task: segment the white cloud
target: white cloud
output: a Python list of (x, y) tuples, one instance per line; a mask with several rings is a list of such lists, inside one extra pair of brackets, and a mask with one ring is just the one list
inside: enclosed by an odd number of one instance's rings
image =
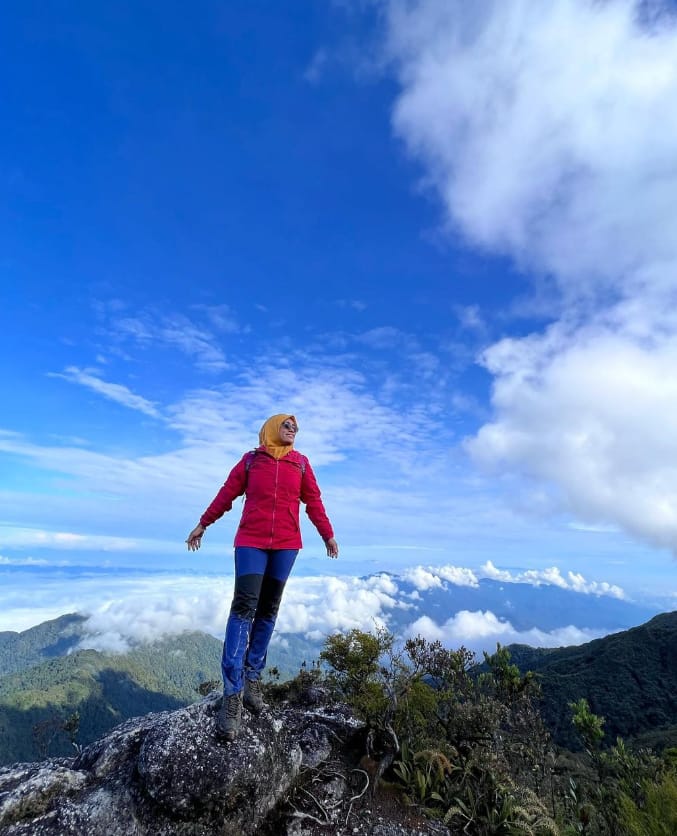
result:
[(344, 308), (348, 307), (358, 312), (364, 312), (367, 308), (367, 304), (361, 300), (357, 299), (339, 299), (336, 303), (339, 307)]
[(359, 335), (358, 340), (372, 348), (377, 349), (392, 349), (403, 344), (411, 344), (411, 338), (405, 333), (391, 326), (382, 326), (374, 328)]
[(199, 304), (191, 307), (201, 314), (202, 318), (206, 318), (212, 325), (217, 330), (224, 333), (237, 333), (249, 329), (241, 327), (232, 309), (227, 305), (203, 305)]
[(438, 624), (428, 616), (422, 616), (410, 625), (406, 634), (412, 636), (420, 635), (431, 641), (438, 640), (448, 647), (456, 648), (462, 645), (476, 652), (484, 650), (494, 651), (497, 643), (504, 645), (516, 643), (526, 644), (535, 647), (556, 647), (582, 644), (606, 634), (606, 631), (597, 631), (578, 628), (572, 625), (551, 631), (543, 631), (536, 628), (525, 631), (517, 631), (509, 621), (500, 619), (490, 611), (470, 611), (464, 610), (457, 613), (442, 624)]
[[(368, 369), (359, 372), (327, 355), (293, 356), (293, 368), (264, 361), (249, 363), (217, 387), (188, 391), (175, 403), (162, 405), (163, 429), (172, 433), (159, 453), (152, 438), (152, 452), (138, 454), (143, 441), (132, 434), (129, 452), (115, 435), (89, 450), (71, 443), (44, 443), (13, 432), (0, 432), (0, 452), (35, 469), (49, 491), (50, 502), (26, 504), (23, 494), (5, 488), (0, 499), (15, 528), (72, 532), (80, 536), (110, 537), (110, 547), (128, 539), (144, 550), (151, 536), (159, 537), (156, 553), (170, 537), (180, 546), (175, 526), (190, 527), (218, 490), (230, 470), (246, 450), (256, 446), (259, 428), (266, 416), (284, 409), (297, 414), (300, 424), (297, 447), (310, 458), (324, 493), (327, 508), (345, 542), (347, 529), (359, 532), (359, 542), (386, 535), (400, 544), (416, 544), (418, 530), (448, 530), (437, 509), (424, 499), (435, 480), (449, 481), (447, 466), (437, 447), (445, 435), (434, 393), (403, 406), (373, 391)], [(231, 540), (238, 509), (218, 528), (216, 537)], [(441, 494), (451, 503), (453, 491), (447, 483)], [(385, 443), (396, 427), (398, 444)], [(55, 537), (42, 537), (44, 547), (57, 542)], [(24, 535), (24, 543), (36, 542), (34, 535)], [(333, 465), (329, 480), (322, 468)], [(424, 466), (427, 479), (412, 478), (419, 477)]]
[[(223, 635), (233, 589), (232, 580), (189, 576), (160, 576), (152, 578), (137, 578), (118, 586), (114, 581), (104, 600), (96, 600), (91, 591), (85, 610), (90, 615), (86, 624), (87, 635), (80, 646), (100, 650), (123, 651), (140, 642), (151, 641), (165, 635), (174, 635), (186, 630), (202, 630), (218, 637)], [(279, 636), (289, 633), (301, 633), (311, 638), (321, 638), (335, 631), (356, 628), (368, 631), (386, 624), (388, 611), (402, 606), (395, 596), (398, 590), (394, 580), (384, 574), (363, 579), (348, 577), (292, 577), (288, 582), (276, 629)]]
[(677, 237), (673, 223), (677, 213), (677, 24), (669, 3), (647, 4), (632, 0), (599, 3), (586, 0), (488, 0), (472, 4), (442, 0), (387, 3), (387, 52), (402, 87), (394, 109), (394, 128), (424, 169), (427, 185), (440, 197), (450, 228), (480, 247), (508, 255), (558, 289), (559, 320), (541, 333), (499, 341), (484, 352), (481, 361), (494, 377), (492, 401), (496, 416), (467, 444), (478, 463), (552, 486), (551, 503), (591, 525), (616, 525), (645, 543), (677, 550), (677, 430), (677, 390), (672, 372), (677, 362)]
[(449, 565), (437, 567), (436, 571), (442, 579), (458, 586), (478, 587), (478, 580), (476, 575), (471, 569)]
[(394, 597), (383, 589), (383, 583), (377, 580), (374, 584), (372, 579), (344, 578), (326, 578), (302, 579), (292, 578), (285, 593), (285, 602), (280, 611), (278, 626), (279, 632), (302, 632), (316, 639), (336, 631), (344, 631), (354, 628), (371, 631), (378, 626), (385, 626), (387, 610), (394, 608), (398, 603)]
[(416, 590), (424, 591), (434, 588), (444, 588), (444, 580), (458, 586), (478, 587), (478, 581), (474, 572), (466, 568), (448, 565), (439, 567), (427, 566), (429, 567), (417, 566), (405, 570), (401, 573), (401, 577), (413, 585)]
[(456, 306), (454, 310), (462, 328), (468, 330), (483, 333), (486, 329), (486, 324), (482, 316), (479, 306), (475, 304), (476, 305)]
[(313, 85), (318, 84), (322, 79), (327, 67), (329, 56), (326, 49), (320, 48), (315, 53), (303, 74), (304, 80)]
[(427, 569), (421, 566), (417, 566), (407, 570), (403, 574), (403, 578), (408, 581), (418, 590), (428, 590), (432, 588), (442, 588), (443, 584), (441, 579), (438, 575)]
[(641, 2), (629, 0), (595, 3), (588, 0), (555, 0), (544, 5), (536, 0), (488, 0), (473, 4), (436, 0), (389, 4), (388, 49), (403, 88), (393, 113), (396, 130), (429, 173), (431, 185), (438, 190), (452, 222), (477, 243), (524, 258), (571, 281), (605, 280), (635, 269), (636, 265), (675, 256), (672, 220), (677, 192), (677, 170), (673, 152), (677, 123), (677, 64), (674, 59), (677, 37), (673, 18), (666, 14), (649, 31), (640, 21)]
[(48, 565), (48, 561), (32, 557), (19, 558), (13, 557), (12, 558), (0, 555), (0, 565), (9, 566), (44, 566)]
[(481, 568), (482, 575), (490, 579), (508, 582), (516, 582), (513, 575), (507, 570), (501, 570), (494, 566), (493, 561), (487, 561)]
[(565, 578), (558, 567), (551, 567), (540, 570), (527, 570), (514, 574), (506, 570), (498, 569), (491, 561), (487, 561), (481, 568), (480, 572), (483, 577), (511, 583), (526, 583), (536, 586), (547, 584), (585, 594), (603, 595), (623, 600), (627, 597), (623, 589), (617, 585), (606, 582), (587, 581), (582, 574), (568, 571)]
[(61, 373), (48, 373), (52, 377), (59, 377), (70, 382), (79, 384), (96, 392), (106, 398), (134, 410), (156, 418), (161, 417), (156, 404), (139, 395), (134, 393), (124, 385), (105, 381), (89, 370), (82, 370), (74, 366), (70, 366)]
[[(7, 573), (0, 591), (0, 630), (19, 630), (72, 611), (87, 615), (81, 647), (120, 653), (137, 644), (179, 634), (185, 630), (200, 630), (222, 639), (233, 593), (233, 579), (229, 570), (223, 575), (186, 573), (127, 573), (112, 566), (108, 569), (61, 566), (49, 571), (34, 562), (0, 558), (0, 564)], [(276, 628), (277, 641), (294, 632), (317, 641), (334, 632), (355, 628), (367, 631), (383, 626), (387, 628), (396, 612), (412, 610), (416, 600), (419, 610), (425, 599), (418, 590), (405, 597), (401, 582), (411, 583), (412, 577), (423, 583), (422, 591), (436, 587), (444, 576), (448, 582), (474, 586), (474, 574), (464, 567), (419, 567), (399, 575), (381, 573), (365, 577), (292, 575), (287, 585)], [(461, 644), (490, 650), (495, 643), (522, 642), (538, 646), (581, 643), (602, 634), (570, 627), (548, 632), (535, 629), (520, 632), (491, 613), (459, 611), (440, 626), (424, 614), (407, 629), (407, 634), (420, 633), (430, 639), (439, 638), (451, 646)], [(525, 573), (531, 584), (556, 583), (579, 592), (595, 591), (582, 577), (569, 574), (569, 579), (560, 583), (561, 573), (555, 567), (541, 577)], [(501, 575), (501, 579), (515, 581), (516, 577)], [(492, 566), (493, 574), (501, 573)]]
[(232, 595), (232, 579), (169, 576), (165, 578), (135, 579), (134, 584), (128, 584), (107, 597), (102, 603), (88, 602), (88, 619), (85, 625), (86, 634), (79, 647), (114, 652), (123, 652), (136, 644), (152, 641), (165, 636), (177, 635), (186, 630), (200, 630), (220, 637), (223, 633)]
[[(192, 359), (199, 370), (210, 372), (224, 371), (228, 366), (224, 352), (217, 338), (203, 323), (197, 324), (183, 314), (160, 315), (148, 312), (133, 316), (117, 316), (110, 321), (109, 327), (114, 338), (122, 343), (131, 341), (142, 347), (161, 346), (176, 348)], [(217, 330), (232, 333), (238, 329), (236, 324), (224, 306), (218, 306), (208, 317)]]
[(165, 552), (176, 544), (152, 539), (121, 537), (52, 530), (16, 527), (0, 524), (0, 547), (11, 548), (25, 548), (30, 547), (55, 549), (69, 551), (106, 551), (121, 552), (134, 551)]
[(562, 334), (563, 326), (557, 324), (541, 337), (497, 343), (486, 354), (487, 367), (496, 375), (493, 399), (498, 418), (483, 427), (467, 447), (482, 465), (511, 469), (555, 486), (554, 500), (584, 521), (593, 524), (610, 522), (655, 545), (677, 550), (677, 469), (674, 464), (677, 447), (677, 387), (672, 370), (677, 366), (677, 337), (636, 340), (610, 329), (577, 329), (574, 334)]
[(615, 526), (609, 525), (596, 525), (573, 521), (569, 523), (569, 527), (574, 530), (588, 532), (593, 532), (606, 534), (607, 533), (614, 533), (618, 530)]

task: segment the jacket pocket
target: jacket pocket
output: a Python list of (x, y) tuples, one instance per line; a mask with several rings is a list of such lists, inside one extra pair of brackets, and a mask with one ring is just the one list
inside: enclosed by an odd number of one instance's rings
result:
[(294, 531), (299, 533), (300, 529), (298, 514), (298, 508), (296, 511), (290, 507), (286, 510), (288, 510), (288, 514)]
[(238, 528), (260, 528), (265, 520), (265, 514), (261, 509), (255, 506), (249, 507), (245, 504)]

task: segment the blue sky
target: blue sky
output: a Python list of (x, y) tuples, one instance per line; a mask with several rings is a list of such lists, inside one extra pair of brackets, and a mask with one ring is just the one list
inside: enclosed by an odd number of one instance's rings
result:
[(117, 579), (126, 571), (229, 575), (236, 511), (209, 531), (199, 555), (188, 555), (182, 542), (240, 455), (255, 444), (258, 428), (271, 412), (294, 411), (300, 424), (297, 446), (313, 461), (342, 550), (339, 564), (327, 563), (317, 534), (307, 526), (299, 576), (346, 575), (452, 564), (491, 578), (494, 572), (553, 572), (674, 607), (677, 534), (677, 280), (677, 163), (677, 29), (668, 3), (517, 2), (261, 2), (22, 4), (7, 11), (3, 28), (0, 244), (3, 297), (1, 339), (3, 406), (0, 421), (0, 567), (4, 572), (4, 629), (92, 603), (92, 588), (75, 567), (109, 567)]

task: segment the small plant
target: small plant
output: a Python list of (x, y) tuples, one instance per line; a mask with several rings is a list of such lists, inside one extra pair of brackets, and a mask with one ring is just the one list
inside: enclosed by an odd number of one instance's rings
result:
[(393, 766), (393, 770), (403, 791), (403, 797), (408, 804), (421, 807), (423, 811), (438, 817), (444, 812), (445, 797), (447, 793), (449, 780), (455, 768), (445, 753), (434, 750), (424, 750), (412, 754), (405, 743), (401, 748), (400, 756)]
[(69, 738), (69, 741), (79, 755), (83, 747), (78, 743), (77, 738), (80, 726), (80, 713), (76, 711), (62, 723), (62, 730), (66, 732)]
[(603, 727), (605, 722), (605, 718), (595, 715), (591, 710), (588, 702), (586, 698), (581, 698), (575, 702), (569, 703), (571, 709), (573, 714), (572, 721), (587, 750), (591, 755), (599, 750), (600, 745), (604, 735)]
[(55, 712), (51, 712), (46, 718), (34, 724), (32, 728), (32, 735), (34, 747), (38, 754), (42, 760), (48, 756), (51, 744), (63, 729), (63, 721)]
[(196, 692), (202, 696), (206, 696), (213, 691), (221, 687), (221, 680), (210, 680), (201, 682), (195, 689)]
[(279, 683), (281, 676), (279, 668), (276, 666), (272, 666), (266, 670), (269, 683)]
[(494, 777), (490, 771), (476, 776), (479, 780), (458, 789), (462, 791), (452, 801), (444, 817), (444, 823), (455, 825), (467, 833), (488, 834), (492, 836), (516, 836), (521, 833), (530, 836), (559, 836), (560, 832), (556, 822), (550, 816), (544, 804), (531, 789), (516, 786), (508, 777), (491, 784)]

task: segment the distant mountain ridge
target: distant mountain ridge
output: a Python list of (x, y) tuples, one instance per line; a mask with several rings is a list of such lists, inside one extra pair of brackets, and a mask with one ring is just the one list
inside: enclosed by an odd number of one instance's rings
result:
[(0, 676), (17, 672), (51, 659), (66, 655), (77, 646), (83, 634), (82, 628), (87, 619), (83, 615), (72, 613), (45, 622), (21, 632), (7, 631), (0, 632)]
[(411, 602), (411, 609), (390, 610), (391, 630), (404, 628), (423, 614), (441, 624), (459, 611), (490, 611), (499, 619), (507, 621), (519, 632), (536, 628), (546, 632), (570, 626), (603, 632), (626, 629), (645, 622), (659, 612), (657, 608), (609, 595), (596, 593), (585, 593), (545, 583), (538, 586), (522, 582), (510, 582), (483, 578), (474, 586), (457, 585), (449, 581), (423, 590), (412, 581), (390, 573), (385, 573), (392, 577), (400, 592), (399, 599)]

